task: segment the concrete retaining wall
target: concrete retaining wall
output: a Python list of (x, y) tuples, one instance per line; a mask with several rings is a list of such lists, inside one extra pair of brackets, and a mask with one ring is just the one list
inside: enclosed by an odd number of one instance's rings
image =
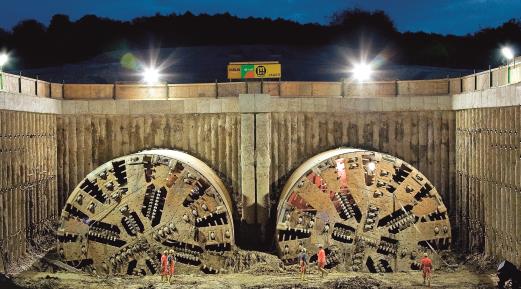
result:
[(56, 115), (30, 112), (9, 111), (0, 109), (0, 251), (0, 271), (9, 270), (10, 266), (27, 261), (21, 258), (31, 246), (38, 242), (39, 238), (51, 228), (49, 221), (57, 219), (60, 208), (58, 201), (57, 178), (57, 158)]
[[(233, 195), (236, 218), (241, 219), (247, 228), (260, 229), (264, 238), (270, 237), (269, 221), (281, 187), (292, 170), (305, 160), (322, 151), (339, 146), (350, 146), (375, 150), (395, 155), (415, 166), (429, 178), (442, 194), (449, 209), (457, 245), (469, 251), (479, 251), (484, 247), (487, 254), (497, 258), (506, 258), (520, 266), (521, 222), (520, 126), (521, 84), (501, 85), (508, 82), (508, 68), (503, 67), (463, 78), (427, 81), (403, 81), (372, 83), (312, 82), (218, 83), (150, 86), (140, 85), (94, 85), (54, 84), (4, 74), (5, 92), (0, 92), (0, 127), (2, 152), (24, 148), (25, 139), (10, 137), (17, 131), (48, 136), (40, 154), (49, 164), (47, 172), (56, 172), (57, 181), (48, 198), (59, 198), (45, 204), (49, 213), (39, 220), (51, 219), (61, 207), (70, 191), (87, 173), (107, 160), (143, 149), (157, 147), (181, 149), (203, 160), (220, 174)], [(17, 169), (3, 161), (1, 184), (0, 204), (9, 215), (17, 213), (27, 196), (18, 191), (9, 189), (32, 179), (26, 173), (37, 161), (14, 157), (28, 152), (16, 152), (8, 160), (16, 161)], [(0, 232), (4, 243), (11, 238), (20, 244), (13, 230), (26, 229), (39, 222), (31, 220), (15, 228)], [(26, 251), (8, 244), (3, 247), (13, 249), (9, 261), (18, 258)], [(510, 70), (510, 82), (519, 80), (519, 66)], [(1, 223), (11, 222), (4, 215)]]
[(456, 112), (456, 186), (457, 206), (453, 222), (461, 225), (455, 228), (455, 239), (460, 247), (469, 252), (484, 252), (489, 256), (498, 259), (506, 259), (521, 267), (521, 114), (521, 106), (517, 106), (466, 109)]

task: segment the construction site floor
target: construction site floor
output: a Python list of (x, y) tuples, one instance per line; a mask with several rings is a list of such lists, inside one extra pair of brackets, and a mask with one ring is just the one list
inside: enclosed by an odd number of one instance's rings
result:
[[(65, 288), (85, 289), (89, 288), (108, 289), (126, 289), (199, 288), (217, 289), (221, 288), (244, 289), (255, 289), (274, 288), (278, 289), (295, 288), (332, 288), (337, 289), (366, 288), (370, 289), (389, 288), (426, 288), (422, 283), (421, 272), (405, 272), (385, 274), (357, 273), (344, 273), (332, 272), (322, 279), (319, 274), (314, 272), (307, 275), (303, 282), (296, 273), (272, 273), (266, 274), (244, 273), (237, 273), (217, 275), (183, 274), (175, 275), (172, 285), (161, 281), (159, 276), (132, 277), (99, 277), (85, 274), (33, 272), (28, 271), (19, 275), (14, 279), (16, 283), (24, 288), (58, 289)], [(497, 281), (494, 272), (478, 273), (461, 266), (452, 272), (435, 272), (432, 279), (432, 288), (482, 288), (494, 288)]]

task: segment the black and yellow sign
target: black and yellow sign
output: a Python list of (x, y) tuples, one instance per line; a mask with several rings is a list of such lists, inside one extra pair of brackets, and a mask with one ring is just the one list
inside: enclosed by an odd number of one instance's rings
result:
[(276, 78), (281, 78), (281, 64), (277, 62), (233, 62), (228, 65), (228, 79), (256, 79), (267, 78), (271, 79)]

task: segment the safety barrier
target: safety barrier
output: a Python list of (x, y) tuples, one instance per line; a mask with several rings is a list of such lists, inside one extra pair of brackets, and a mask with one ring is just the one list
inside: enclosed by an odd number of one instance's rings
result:
[(6, 73), (1, 74), (4, 91), (21, 94), (41, 97), (65, 99), (174, 99), (187, 98), (206, 98), (237, 97), (241, 94), (266, 94), (282, 97), (388, 97), (401, 96), (430, 96), (449, 95), (481, 90), (521, 82), (521, 57), (512, 64), (457, 78), (452, 78), (428, 80), (408, 80), (364, 82), (360, 83), (348, 81), (340, 82), (280, 81), (258, 81), (214, 83), (166, 84), (155, 85), (137, 84), (58, 84)]

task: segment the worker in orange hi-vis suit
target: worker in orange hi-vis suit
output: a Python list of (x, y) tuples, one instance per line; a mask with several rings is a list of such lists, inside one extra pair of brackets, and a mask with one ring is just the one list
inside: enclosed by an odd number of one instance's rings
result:
[(171, 285), (172, 281), (172, 276), (174, 275), (175, 271), (175, 261), (176, 263), (175, 251), (171, 249), (169, 252), (168, 258), (169, 274), (168, 280), (170, 283)]
[(423, 280), (424, 278), (423, 284), (426, 285), (426, 280), (428, 283), (428, 287), (431, 287), (432, 264), (432, 260), (429, 258), (427, 253), (424, 253), (423, 257), (421, 260), (421, 267), (423, 274)]
[(308, 264), (308, 259), (306, 249), (303, 247), (302, 247), (299, 254), (298, 255), (299, 265), (300, 263), (301, 280), (305, 280), (306, 268)]
[(317, 262), (318, 268), (321, 272), (321, 277), (324, 277), (324, 274), (327, 274), (326, 270), (324, 269), (326, 262), (326, 255), (325, 250), (324, 250), (322, 245), (320, 244), (318, 245), (319, 249), (317, 255)]
[(161, 256), (161, 273), (160, 271), (161, 277), (161, 281), (165, 281), (164, 280), (168, 281), (169, 272), (168, 267), (168, 252), (166, 249)]

